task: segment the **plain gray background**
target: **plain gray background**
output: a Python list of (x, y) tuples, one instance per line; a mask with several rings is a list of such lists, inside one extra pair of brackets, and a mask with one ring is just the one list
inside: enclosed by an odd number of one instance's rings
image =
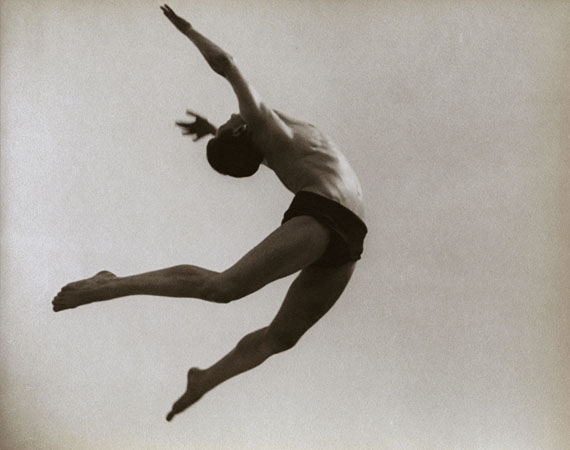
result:
[(339, 304), (290, 352), (274, 357), (255, 370), (225, 383), (171, 423), (163, 421), (172, 403), (183, 391), (189, 366), (207, 366), (231, 349), (243, 334), (269, 323), (292, 279), (283, 280), (227, 307), (186, 299), (130, 298), (54, 314), (49, 303), (62, 285), (105, 269), (124, 275), (187, 262), (221, 271), (277, 226), (292, 197), (266, 168), (248, 181), (217, 177), (204, 159), (205, 141), (193, 143), (173, 126), (190, 106), (220, 125), (238, 107), (228, 83), (211, 72), (194, 47), (167, 22), (155, 1), (5, 1), (1, 2), (1, 248), (1, 440), (3, 449), (403, 449), (560, 450), (569, 448), (569, 235), (569, 3), (561, 1), (229, 1), (172, 1), (171, 7), (232, 54), (269, 105), (320, 127), (337, 141), (360, 176), (367, 201), (369, 234), (363, 259)]

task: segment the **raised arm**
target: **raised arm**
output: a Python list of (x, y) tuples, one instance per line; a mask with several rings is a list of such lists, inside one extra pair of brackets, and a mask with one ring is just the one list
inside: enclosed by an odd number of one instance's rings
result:
[(190, 39), (192, 43), (196, 46), (207, 62), (214, 71), (228, 80), (232, 87), (237, 97), (239, 105), (240, 113), (246, 122), (251, 125), (260, 120), (267, 114), (267, 110), (263, 105), (258, 94), (255, 90), (244, 78), (238, 68), (232, 56), (193, 28), (191, 24), (181, 17), (176, 14), (168, 5), (163, 5), (161, 9), (165, 15), (177, 29)]

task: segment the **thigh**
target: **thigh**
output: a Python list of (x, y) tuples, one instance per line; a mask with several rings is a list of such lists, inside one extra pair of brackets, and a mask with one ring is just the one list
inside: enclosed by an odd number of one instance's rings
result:
[(329, 267), (311, 266), (303, 270), (291, 285), (282, 305), (276, 316), (270, 324), (267, 332), (271, 338), (293, 344), (331, 308), (342, 294), (353, 273), (356, 263), (349, 263), (339, 267)]
[(275, 280), (292, 274), (308, 266), (317, 260), (324, 252), (328, 244), (331, 231), (311, 216), (299, 216), (292, 219), (283, 224), (237, 262), (218, 276), (221, 283), (226, 282), (233, 286), (239, 296), (243, 296), (255, 291)]

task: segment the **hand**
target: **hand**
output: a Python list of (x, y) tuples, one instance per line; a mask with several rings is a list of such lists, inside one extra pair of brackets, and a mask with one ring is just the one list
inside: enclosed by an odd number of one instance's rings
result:
[(167, 4), (160, 7), (164, 14), (178, 30), (185, 34), (188, 31), (192, 29), (191, 24), (184, 19), (178, 16)]
[(215, 135), (217, 130), (215, 126), (210, 123), (203, 117), (197, 114), (190, 110), (187, 110), (185, 114), (195, 117), (195, 121), (191, 123), (192, 122), (181, 122), (177, 121), (176, 125), (180, 127), (183, 135), (193, 135), (193, 141), (197, 141), (205, 136), (209, 134)]

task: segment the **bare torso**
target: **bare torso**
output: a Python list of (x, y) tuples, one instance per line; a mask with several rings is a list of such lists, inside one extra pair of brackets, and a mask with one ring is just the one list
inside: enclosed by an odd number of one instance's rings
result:
[(261, 133), (253, 133), (254, 141), (263, 152), (265, 159), (264, 164), (274, 171), (277, 176), (286, 188), (295, 194), (301, 191), (308, 191), (316, 193), (339, 203), (364, 219), (364, 208), (361, 187), (358, 179), (353, 169), (335, 144), (326, 136), (311, 124), (293, 119), (275, 110), (271, 115), (273, 124)]

